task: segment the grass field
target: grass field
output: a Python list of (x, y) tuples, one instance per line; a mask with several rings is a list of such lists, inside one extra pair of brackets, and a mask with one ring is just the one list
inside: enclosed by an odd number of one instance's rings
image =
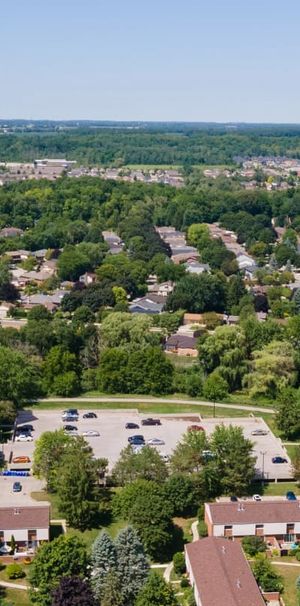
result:
[[(213, 416), (213, 405), (210, 407), (192, 404), (188, 404), (139, 402), (111, 402), (98, 402), (95, 398), (95, 402), (63, 402), (42, 402), (37, 406), (43, 410), (59, 409), (76, 406), (79, 410), (88, 408), (100, 410), (126, 410), (135, 409), (142, 413), (171, 414), (189, 413), (198, 414), (206, 418)], [(249, 411), (235, 408), (222, 408), (215, 406), (215, 416), (220, 418), (233, 417), (249, 417)], [(268, 423), (268, 419), (272, 419), (271, 413), (264, 413), (258, 412), (256, 416), (263, 417)]]
[(269, 484), (265, 484), (263, 492), (264, 496), (285, 496), (286, 492), (293, 491), (296, 495), (300, 496), (300, 487), (294, 482), (270, 482)]
[(30, 606), (32, 603), (29, 598), (28, 592), (24, 590), (10, 589), (6, 589), (4, 595), (6, 602), (9, 606)]
[(286, 606), (297, 606), (297, 602), (296, 581), (300, 573), (300, 566), (285, 566), (275, 565), (274, 567), (277, 573), (278, 573), (283, 577), (285, 589), (283, 595), (283, 599)]

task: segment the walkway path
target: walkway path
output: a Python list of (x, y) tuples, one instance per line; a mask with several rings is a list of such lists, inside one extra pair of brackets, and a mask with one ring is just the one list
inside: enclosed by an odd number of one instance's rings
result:
[(271, 562), (273, 565), (286, 566), (293, 566), (300, 567), (300, 563), (288, 562), (275, 561), (271, 561)]
[(0, 582), (0, 586), (11, 589), (26, 590), (30, 589), (29, 588), (27, 585), (23, 585), (14, 583), (6, 582), (1, 580)]
[[(163, 398), (153, 397), (129, 397), (89, 396), (84, 397), (68, 398), (60, 398), (54, 397), (43, 399), (42, 402), (65, 403), (90, 403), (88, 404), (105, 402), (114, 403), (136, 403), (134, 404), (142, 403), (165, 404), (179, 404), (209, 407), (213, 407), (214, 403), (206, 401), (186, 399)], [(244, 411), (267, 413), (274, 414), (275, 410), (271, 408), (247, 405), (229, 404), (215, 402), (216, 408), (233, 409)]]
[(198, 520), (197, 520), (193, 522), (191, 526), (191, 529), (193, 537), (193, 542), (199, 540), (198, 524)]

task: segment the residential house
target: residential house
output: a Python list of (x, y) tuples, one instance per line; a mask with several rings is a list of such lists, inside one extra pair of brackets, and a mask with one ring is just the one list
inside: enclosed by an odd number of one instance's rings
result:
[(203, 325), (203, 314), (191, 313), (185, 313), (183, 317), (183, 323), (184, 325), (189, 324), (199, 324)]
[(10, 261), (13, 263), (17, 263), (27, 259), (31, 256), (31, 252), (26, 250), (15, 250), (13, 251), (6, 251), (5, 256), (9, 257)]
[(209, 536), (220, 537), (224, 537), (234, 539), (241, 539), (245, 536), (259, 536), (264, 537), (266, 541), (271, 541), (274, 539), (281, 543), (291, 543), (296, 540), (300, 540), (300, 501), (276, 500), (274, 499), (256, 502), (248, 500), (235, 502), (218, 502), (205, 504), (205, 521), (207, 525)]
[(159, 283), (161, 284), (157, 283), (148, 284), (148, 292), (166, 297), (173, 291), (174, 287), (174, 283), (170, 281), (165, 281), (167, 282)]
[(170, 336), (166, 341), (165, 345), (165, 349), (167, 353), (174, 353), (178, 355), (184, 356), (197, 357), (198, 352), (196, 347), (197, 341), (196, 337), (191, 336), (187, 336), (177, 333)]
[(237, 315), (224, 314), (223, 318), (225, 323), (228, 325), (232, 326), (238, 324), (239, 320), (239, 316)]
[(253, 575), (251, 568), (243, 553), (241, 545), (221, 538), (208, 537), (189, 544), (185, 546), (185, 557), (187, 572), (194, 591), (196, 606), (265, 606), (265, 602)]
[(15, 227), (6, 227), (1, 230), (0, 231), (0, 238), (12, 238), (21, 236), (24, 233), (23, 230)]
[(10, 309), (14, 307), (12, 303), (6, 302), (5, 301), (1, 303), (0, 308), (0, 320), (4, 319), (6, 318), (8, 313), (10, 310)]
[(185, 264), (186, 272), (194, 274), (199, 275), (203, 273), (204, 272), (210, 272), (210, 268), (209, 264), (199, 263), (201, 262), (195, 261), (190, 261)]
[(240, 270), (245, 270), (251, 268), (252, 270), (257, 268), (256, 264), (253, 258), (246, 254), (242, 253), (237, 255), (237, 262)]
[(118, 254), (123, 251), (124, 244), (120, 237), (114, 232), (112, 231), (103, 231), (102, 233), (104, 240), (107, 244), (109, 247), (109, 252), (112, 254)]
[(35, 550), (39, 545), (41, 541), (49, 541), (50, 513), (50, 503), (43, 503), (43, 505), (37, 504), (0, 507), (0, 542), (2, 545), (1, 551), (4, 553), (9, 550), (7, 544), (11, 542), (11, 537), (14, 536), (16, 542), (17, 550)]
[(178, 265), (182, 263), (191, 263), (197, 261), (200, 255), (196, 250), (196, 252), (192, 252), (178, 253), (172, 254), (171, 259), (176, 265)]
[(83, 283), (86, 287), (87, 286), (95, 282), (97, 278), (97, 275), (94, 273), (90, 272), (86, 272), (86, 273), (80, 276), (79, 278), (79, 282)]
[(133, 300), (129, 307), (129, 311), (133, 313), (139, 313), (154, 314), (161, 313), (165, 304), (165, 297), (160, 295), (151, 294), (149, 293), (144, 297)]

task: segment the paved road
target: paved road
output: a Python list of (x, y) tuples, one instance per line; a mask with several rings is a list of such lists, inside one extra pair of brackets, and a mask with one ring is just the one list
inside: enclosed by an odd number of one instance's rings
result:
[[(99, 403), (103, 402), (118, 403), (132, 403), (139, 404), (137, 403), (170, 404), (179, 404), (209, 407), (214, 406), (212, 402), (198, 400), (180, 399), (175, 399), (151, 397), (135, 397), (137, 398), (129, 397), (91, 396), (87, 397), (65, 398), (52, 397), (43, 400), (43, 402), (80, 403)], [(216, 403), (215, 405), (218, 408), (243, 410), (245, 411), (267, 413), (274, 414), (275, 410), (271, 408), (247, 405), (228, 404), (222, 403)]]

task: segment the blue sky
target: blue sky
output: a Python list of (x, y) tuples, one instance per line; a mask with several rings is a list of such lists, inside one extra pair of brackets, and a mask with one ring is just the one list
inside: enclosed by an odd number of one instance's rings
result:
[(26, 0), (1, 0), (0, 50), (1, 64), (0, 118), (26, 118), (124, 120), (239, 121), (256, 122), (300, 122), (300, 39), (299, 34), (300, 0), (172, 0)]

